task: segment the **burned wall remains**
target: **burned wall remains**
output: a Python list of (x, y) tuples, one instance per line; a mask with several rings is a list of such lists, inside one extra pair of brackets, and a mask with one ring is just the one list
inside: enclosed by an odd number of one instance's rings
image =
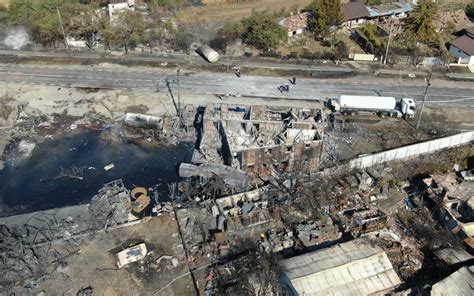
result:
[(258, 175), (269, 175), (272, 171), (283, 172), (292, 172), (296, 171), (309, 172), (316, 170), (319, 166), (322, 147), (323, 123), (317, 118), (321, 118), (319, 110), (299, 108), (256, 106), (242, 106), (226, 104), (208, 104), (203, 115), (203, 151), (213, 155), (219, 155), (219, 159), (210, 159), (229, 165), (238, 166), (241, 170)]

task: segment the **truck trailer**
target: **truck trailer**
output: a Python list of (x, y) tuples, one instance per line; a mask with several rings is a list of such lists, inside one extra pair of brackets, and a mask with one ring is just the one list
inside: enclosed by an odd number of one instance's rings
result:
[(371, 96), (342, 95), (337, 99), (331, 99), (328, 101), (328, 105), (332, 110), (334, 112), (339, 112), (344, 115), (355, 115), (359, 113), (367, 113), (376, 114), (382, 117), (388, 116), (395, 117), (414, 118), (416, 111), (416, 102), (411, 98), (402, 98), (399, 102), (393, 97)]

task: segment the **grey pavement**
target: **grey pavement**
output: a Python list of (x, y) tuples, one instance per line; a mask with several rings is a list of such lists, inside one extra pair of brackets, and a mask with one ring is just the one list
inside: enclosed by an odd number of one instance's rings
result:
[[(278, 86), (287, 83), (290, 77), (284, 77), (248, 76), (243, 73), (240, 79), (229, 73), (191, 72), (182, 71), (180, 82), (181, 91), (188, 93), (219, 95), (228, 93), (251, 97), (311, 100), (324, 100), (344, 94), (360, 95), (406, 97), (411, 97), (418, 101), (422, 100), (425, 87), (424, 82), (420, 80), (385, 78), (378, 78), (374, 76), (360, 76), (352, 78), (323, 79), (305, 78), (298, 78), (295, 86), (291, 85), (288, 93), (279, 91)], [(120, 66), (105, 67), (95, 66), (64, 65), (0, 64), (0, 80), (9, 83), (20, 83), (70, 87), (79, 87), (117, 89), (128, 89), (154, 92), (158, 89), (162, 91), (166, 90), (166, 81), (169, 81), (172, 88), (176, 89), (176, 71), (170, 69), (148, 68), (143, 67), (131, 68)], [(433, 81), (429, 91), (427, 102), (433, 104), (474, 106), (474, 84), (463, 82)]]

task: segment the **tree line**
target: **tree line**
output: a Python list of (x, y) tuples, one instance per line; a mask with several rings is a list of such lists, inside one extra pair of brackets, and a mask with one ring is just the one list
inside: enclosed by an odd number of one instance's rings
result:
[[(139, 44), (147, 44), (151, 46), (167, 38), (175, 49), (188, 49), (191, 40), (185, 30), (178, 30), (171, 24), (135, 11), (125, 11), (117, 16), (116, 20), (111, 22), (106, 10), (100, 8), (106, 1), (96, 0), (88, 4), (81, 4), (79, 0), (11, 0), (9, 8), (0, 7), (0, 19), (4, 23), (8, 22), (13, 25), (23, 25), (28, 29), (33, 40), (39, 44), (56, 47), (64, 42), (65, 35), (86, 41), (88, 47), (93, 48), (98, 38), (108, 48), (123, 48), (126, 52)], [(277, 22), (289, 13), (282, 10), (277, 12), (264, 11), (260, 12), (255, 11), (248, 17), (236, 22), (227, 23), (219, 30), (215, 39), (211, 41), (211, 46), (223, 50), (229, 42), (239, 38), (245, 43), (263, 51), (270, 51), (287, 39), (285, 29)], [(447, 42), (448, 36), (438, 33), (435, 26), (438, 9), (437, 4), (429, 0), (420, 0), (405, 22), (402, 34), (397, 35), (393, 41), (394, 49), (404, 52), (416, 51), (421, 43), (429, 45), (446, 55), (446, 48), (443, 44)], [(308, 29), (311, 34), (324, 45), (343, 49), (335, 34), (342, 24), (344, 19), (341, 0), (315, 0), (302, 10), (309, 13)], [(375, 53), (384, 52), (387, 40), (374, 25), (366, 24), (356, 31), (366, 45), (366, 49)], [(148, 5), (151, 15), (158, 10), (176, 9), (187, 4), (188, 0), (149, 0)], [(466, 7), (466, 14), (474, 14), (474, 2)], [(378, 4), (378, 0), (368, 0), (368, 4)]]
[[(8, 8), (3, 7), (0, 11), (0, 18), (4, 18), (4, 22), (13, 25), (22, 25), (28, 30), (33, 41), (39, 44), (55, 47), (65, 43), (65, 36), (85, 40), (87, 47), (92, 48), (96, 45), (99, 38), (106, 48), (121, 48), (126, 52), (140, 44), (147, 44), (151, 46), (155, 43), (160, 41), (167, 35), (176, 42), (177, 31), (170, 22), (153, 19), (137, 11), (125, 10), (117, 15), (116, 19), (111, 21), (107, 11), (103, 6), (103, 1), (92, 1), (92, 3), (84, 4), (77, 0), (12, 0)], [(151, 0), (149, 4), (150, 9), (166, 9), (183, 5), (184, 0)]]

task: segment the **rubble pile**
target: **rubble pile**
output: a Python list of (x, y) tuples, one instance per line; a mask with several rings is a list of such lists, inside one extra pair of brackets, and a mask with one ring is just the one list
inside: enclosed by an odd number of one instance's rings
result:
[(332, 218), (328, 217), (325, 219), (316, 221), (312, 220), (309, 220), (303, 223), (296, 225), (295, 230), (298, 238), (304, 247), (308, 248), (314, 246), (327, 242), (335, 241), (341, 238), (342, 234), (339, 230), (338, 226), (333, 224)]
[(15, 284), (20, 284), (33, 285), (53, 267), (59, 264), (64, 264), (63, 259), (79, 251), (79, 242), (73, 236), (74, 231), (77, 226), (71, 218), (57, 220), (54, 214), (49, 214), (41, 212), (30, 217), (24, 225), (18, 225), (12, 228), (5, 225), (0, 225), (0, 267), (2, 274), (0, 285), (9, 286)]
[[(14, 283), (21, 280), (37, 276), (43, 272), (46, 265), (43, 257), (38, 258), (32, 248), (24, 247), (22, 243), (22, 233), (17, 233), (10, 231), (6, 225), (0, 225), (0, 268), (3, 274), (2, 279), (5, 282), (1, 284)], [(40, 262), (41, 259), (44, 262)]]
[(94, 229), (101, 229), (125, 223), (137, 219), (132, 215), (130, 214), (131, 208), (131, 204), (129, 196), (129, 192), (125, 187), (121, 179), (119, 179), (105, 184), (92, 199), (89, 205), (89, 210), (91, 217), (91, 223)]
[(470, 251), (474, 251), (474, 182), (469, 179), (469, 171), (463, 171), (458, 174), (452, 173), (443, 175), (439, 174), (434, 174), (429, 177), (422, 180), (422, 184), (425, 195), (432, 204), (431, 210), (440, 223), (460, 239)]

